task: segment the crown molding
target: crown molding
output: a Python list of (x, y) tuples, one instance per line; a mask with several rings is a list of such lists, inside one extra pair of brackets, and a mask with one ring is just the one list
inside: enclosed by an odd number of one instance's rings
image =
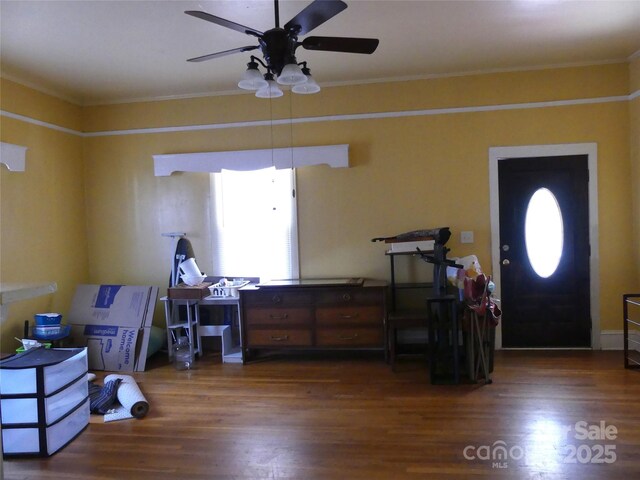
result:
[[(384, 83), (400, 83), (414, 81), (484, 75), (500, 73), (521, 72), (606, 65), (622, 63), (627, 63), (640, 57), (640, 49), (627, 58), (613, 59), (595, 62), (578, 62), (506, 68), (483, 69), (470, 71), (404, 76), (385, 77), (350, 81), (320, 82), (323, 88), (377, 84)], [(254, 94), (251, 92), (236, 90), (228, 90), (216, 92), (200, 92), (162, 96), (136, 97), (127, 97), (120, 99), (107, 101), (89, 100), (84, 101), (76, 97), (71, 97), (53, 89), (40, 86), (32, 82), (24, 81), (14, 75), (2, 73), (1, 77), (24, 86), (68, 102), (81, 107), (117, 105), (133, 103), (141, 103), (199, 98), (225, 96)]]
[(83, 106), (82, 102), (77, 98), (66, 95), (54, 89), (47, 88), (29, 81), (25, 81), (13, 75), (4, 72), (0, 74), (0, 78), (2, 78), (44, 94), (72, 104), (79, 107)]
[(549, 64), (537, 66), (528, 66), (508, 68), (502, 68), (484, 69), (469, 71), (448, 73), (416, 75), (410, 76), (386, 77), (366, 80), (352, 81), (322, 82), (322, 87), (331, 87), (372, 84), (381, 83), (396, 83), (425, 80), (474, 76), (502, 73), (521, 72), (548, 70), (554, 69), (573, 68), (628, 63), (629, 59), (613, 59), (597, 62), (580, 62), (556, 64)]

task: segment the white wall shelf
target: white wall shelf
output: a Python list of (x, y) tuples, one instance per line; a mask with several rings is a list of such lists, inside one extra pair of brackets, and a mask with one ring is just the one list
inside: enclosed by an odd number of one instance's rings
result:
[(53, 282), (46, 283), (4, 283), (0, 284), (0, 323), (5, 321), (8, 309), (8, 304), (16, 302), (26, 300), (53, 293), (57, 291), (57, 284)]

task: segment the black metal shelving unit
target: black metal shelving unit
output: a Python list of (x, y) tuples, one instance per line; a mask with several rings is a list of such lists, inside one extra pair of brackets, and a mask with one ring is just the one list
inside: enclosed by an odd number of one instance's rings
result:
[[(626, 369), (640, 369), (640, 294), (623, 294), (623, 316), (624, 338), (624, 365)], [(633, 338), (630, 338), (630, 326), (634, 333)], [(630, 344), (635, 348), (630, 349)]]

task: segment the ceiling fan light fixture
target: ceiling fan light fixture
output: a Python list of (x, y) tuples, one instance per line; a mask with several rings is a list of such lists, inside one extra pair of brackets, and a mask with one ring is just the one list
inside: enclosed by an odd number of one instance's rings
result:
[[(298, 37), (309, 33), (347, 8), (347, 4), (342, 0), (314, 0), (280, 28), (279, 7), (279, 0), (273, 0), (275, 27), (263, 32), (203, 11), (187, 10), (185, 14), (253, 37), (258, 40), (258, 45), (248, 45), (188, 59), (189, 62), (200, 62), (242, 52), (261, 50), (263, 60), (253, 55), (246, 71), (238, 83), (239, 88), (256, 91), (256, 96), (262, 98), (276, 98), (284, 95), (278, 84), (291, 87), (292, 92), (302, 94), (312, 94), (320, 91), (320, 87), (311, 76), (305, 61), (297, 64), (296, 49), (300, 47), (306, 50), (363, 54), (372, 54), (378, 48), (379, 40), (374, 38), (360, 38), (325, 36), (308, 36), (302, 41), (298, 41)], [(267, 73), (262, 79), (258, 64), (265, 68)]]
[(289, 63), (285, 65), (277, 79), (277, 83), (284, 85), (298, 85), (306, 82), (307, 78), (304, 74), (299, 66), (295, 63)]
[(302, 71), (306, 78), (306, 82), (292, 87), (292, 91), (297, 94), (311, 94), (318, 93), (321, 89), (315, 80), (311, 75), (310, 70), (306, 66), (302, 66)]
[(252, 61), (247, 64), (247, 68), (238, 84), (241, 89), (254, 91), (268, 86), (268, 82), (264, 79), (258, 68), (258, 64), (254, 61)]
[(273, 80), (273, 75), (269, 73), (264, 75), (264, 79), (268, 85), (258, 90), (255, 95), (259, 98), (277, 98), (283, 96), (283, 91), (279, 87), (276, 81)]

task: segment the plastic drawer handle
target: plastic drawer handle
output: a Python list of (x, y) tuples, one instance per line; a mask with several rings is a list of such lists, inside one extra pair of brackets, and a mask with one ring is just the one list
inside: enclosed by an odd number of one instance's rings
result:
[(286, 319), (288, 318), (288, 314), (284, 313), (286, 314), (278, 315), (274, 314), (270, 314), (269, 317), (272, 319)]
[(359, 314), (355, 313), (357, 314), (341, 314), (341, 318), (344, 319), (349, 319), (358, 318), (359, 316)]

